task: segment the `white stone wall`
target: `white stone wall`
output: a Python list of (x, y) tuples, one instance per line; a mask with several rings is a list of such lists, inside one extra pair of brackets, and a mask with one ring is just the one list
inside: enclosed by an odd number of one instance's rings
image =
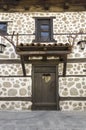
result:
[[(82, 70), (85, 70), (86, 68), (86, 63), (84, 62), (82, 63), (67, 63), (67, 70), (66, 75), (70, 75), (68, 76), (75, 75), (86, 75), (86, 72)], [(59, 74), (60, 76), (63, 72), (63, 64), (59, 64)]]
[(14, 96), (21, 97), (19, 96), (23, 97), (21, 96), (25, 97), (23, 96), (27, 97), (32, 95), (31, 90), (31, 84), (32, 86), (31, 82), (31, 78), (27, 77), (29, 78), (21, 78), (23, 77), (19, 78), (15, 77), (17, 78), (1, 78), (0, 81), (0, 96), (2, 97), (6, 96), (7, 97), (16, 97)]
[[(78, 33), (81, 29), (85, 34), (86, 32), (86, 12), (69, 12), (59, 13), (61, 12), (56, 13), (50, 12), (52, 13), (46, 12), (47, 13), (39, 12), (28, 12), (26, 13), (0, 13), (0, 21), (8, 21), (7, 33), (12, 34), (14, 30), (16, 35), (18, 33), (21, 34), (33, 34), (35, 31), (35, 22), (34, 17), (48, 17), (52, 16), (56, 17), (53, 21), (53, 28), (54, 34), (57, 33)], [(14, 78), (16, 77), (8, 78), (4, 77), (0, 77), (0, 95), (1, 97), (16, 96), (26, 97), (31, 96), (32, 81), (31, 77), (20, 77)], [(85, 83), (86, 78), (84, 77), (60, 77), (59, 80), (59, 95), (65, 97), (69, 96), (73, 97), (74, 96), (80, 96), (85, 97), (86, 95), (86, 81)], [(0, 101), (0, 110), (26, 110), (30, 109), (31, 106), (31, 102), (19, 101)], [(20, 75), (22, 76), (22, 70), (21, 65), (17, 64), (11, 64), (13, 65), (5, 64), (0, 64), (0, 76)], [(86, 102), (84, 101), (62, 101), (61, 100), (60, 105), (61, 110), (86, 110)], [(86, 68), (86, 63), (68, 63), (67, 66), (67, 75), (85, 75), (86, 73), (82, 71)], [(0, 55), (0, 59), (17, 59), (21, 58), (16, 54), (14, 47), (7, 41), (3, 38), (1, 38), (2, 43), (3, 43), (7, 46), (4, 53)], [(68, 58), (85, 58), (86, 56), (86, 49), (83, 51), (79, 49), (79, 46), (77, 46), (77, 41), (81, 40), (81, 36), (80, 35), (76, 38), (74, 47), (70, 55), (68, 55)], [(26, 35), (22, 36), (19, 36), (19, 43), (31, 43), (34, 38), (34, 35)], [(58, 35), (54, 35), (55, 40), (57, 40), (57, 43), (64, 43), (68, 42), (68, 40), (67, 35), (61, 35), (63, 36)], [(26, 65), (27, 75), (31, 76), (31, 65), (29, 64), (30, 65)], [(59, 67), (59, 74), (63, 73), (62, 72), (62, 64), (60, 64)], [(13, 40), (14, 40), (14, 44), (16, 45), (16, 36), (15, 36)], [(83, 38), (86, 36), (84, 35), (82, 37)]]
[(66, 78), (68, 77), (64, 78), (59, 78), (59, 80), (60, 84), (59, 82), (60, 87), (59, 91), (61, 98), (62, 96), (65, 97), (70, 97), (68, 96), (75, 97), (82, 97), (80, 96), (85, 97), (86, 95), (86, 81), (85, 83), (86, 79), (84, 76), (83, 78), (79, 77), (74, 77)]

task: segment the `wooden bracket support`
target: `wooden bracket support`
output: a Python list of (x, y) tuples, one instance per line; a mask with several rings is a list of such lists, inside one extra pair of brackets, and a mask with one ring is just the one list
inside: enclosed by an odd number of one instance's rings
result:
[(26, 76), (26, 71), (25, 67), (24, 56), (20, 56), (21, 58), (21, 62), (23, 74), (23, 76)]
[(66, 73), (67, 63), (67, 56), (68, 55), (64, 56), (63, 69), (63, 75), (65, 78)]

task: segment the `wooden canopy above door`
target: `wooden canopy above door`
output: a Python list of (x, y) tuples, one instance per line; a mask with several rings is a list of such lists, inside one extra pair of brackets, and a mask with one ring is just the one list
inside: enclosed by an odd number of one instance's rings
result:
[[(60, 59), (57, 61), (62, 62), (63, 62), (64, 67), (63, 68), (63, 76), (65, 76), (66, 72), (66, 71), (67, 55), (71, 53), (72, 46), (69, 44), (68, 43), (64, 44), (61, 43), (57, 44), (56, 43), (52, 44), (47, 44), (49, 45), (43, 44), (36, 44), (32, 43), (34, 44), (28, 44), (24, 45), (26, 44), (21, 44), (16, 46), (16, 52), (19, 56), (20, 54), (21, 60), (21, 61), (23, 68), (23, 72), (25, 76), (26, 74), (25, 70), (24, 65), (27, 60), (30, 60), (30, 64), (31, 62), (30, 57), (40, 57), (40, 56), (43, 58), (37, 61), (40, 62), (40, 60), (43, 61), (48, 61), (48, 57), (54, 56), (52, 57), (57, 57)], [(34, 60), (33, 58), (32, 62)], [(51, 60), (50, 58), (49, 61)]]
[(62, 56), (63, 54), (63, 56), (68, 54), (71, 53), (72, 46), (69, 44), (68, 43), (64, 44), (60, 43), (58, 44), (54, 43), (56, 44), (47, 44), (49, 45), (43, 44), (39, 44), (41, 43), (36, 44), (32, 43), (33, 44), (28, 44), (24, 45), (26, 44), (21, 44), (16, 46), (16, 50), (17, 54), (25, 56), (29, 56), (27, 57), (32, 56), (46, 56), (44, 57), (51, 56)]

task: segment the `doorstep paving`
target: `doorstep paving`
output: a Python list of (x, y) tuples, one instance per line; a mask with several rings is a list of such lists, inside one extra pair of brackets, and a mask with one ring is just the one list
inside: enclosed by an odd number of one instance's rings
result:
[(53, 111), (34, 111), (18, 112), (14, 112), (10, 111), (12, 112), (6, 111), (0, 111), (0, 130), (86, 130), (86, 112), (74, 112), (76, 111), (69, 112)]

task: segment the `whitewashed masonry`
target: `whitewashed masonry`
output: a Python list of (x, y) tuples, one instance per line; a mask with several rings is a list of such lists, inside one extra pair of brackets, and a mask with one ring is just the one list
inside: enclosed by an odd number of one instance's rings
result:
[[(49, 17), (53, 16), (56, 17), (53, 21), (53, 32), (56, 33), (78, 33), (81, 29), (85, 34), (86, 32), (86, 12), (69, 12), (59, 13), (61, 12), (56, 13), (50, 12), (52, 13), (46, 12), (47, 13), (39, 12), (27, 12), (25, 13), (0, 13), (0, 21), (8, 21), (8, 23), (7, 30), (8, 34), (12, 34), (14, 30), (16, 32), (14, 33), (25, 34), (33, 34), (35, 31), (35, 21), (33, 17)], [(32, 81), (31, 77), (2, 77), (1, 76), (20, 75), (22, 75), (22, 69), (20, 64), (0, 64), (0, 91), (0, 97), (27, 97), (32, 95), (32, 90), (31, 92), (32, 86)], [(76, 76), (78, 77), (60, 77), (59, 80), (59, 95), (65, 97), (79, 97), (77, 96), (86, 97), (86, 77), (80, 77)], [(0, 110), (30, 110), (31, 106), (32, 103), (28, 101), (0, 101)], [(72, 101), (61, 101), (60, 104), (60, 109), (63, 110), (86, 110), (86, 101), (74, 101), (70, 100)], [(86, 75), (86, 72), (83, 72), (84, 69), (86, 69), (86, 63), (68, 63), (67, 66), (67, 75)], [(7, 46), (4, 53), (0, 55), (0, 59), (18, 59), (20, 58), (16, 53), (13, 46), (7, 41), (3, 38), (1, 38), (1, 41)], [(71, 54), (67, 56), (69, 57), (67, 58), (85, 58), (86, 56), (86, 49), (83, 51), (79, 49), (79, 46), (77, 46), (77, 41), (81, 40), (81, 36), (78, 36), (75, 41), (75, 44)], [(25, 35), (19, 37), (19, 42), (22, 43), (31, 43), (34, 38), (34, 35), (30, 35), (26, 36)], [(67, 36), (63, 35), (64, 36), (55, 35), (54, 38), (57, 42), (58, 43), (64, 43), (68, 42)], [(31, 64), (27, 64), (29, 65), (26, 65), (27, 75), (31, 76), (31, 68), (32, 68)], [(61, 75), (62, 66), (60, 63), (59, 68), (59, 72)], [(14, 41), (16, 45), (16, 37), (14, 37)], [(84, 35), (83, 38), (85, 37)]]

